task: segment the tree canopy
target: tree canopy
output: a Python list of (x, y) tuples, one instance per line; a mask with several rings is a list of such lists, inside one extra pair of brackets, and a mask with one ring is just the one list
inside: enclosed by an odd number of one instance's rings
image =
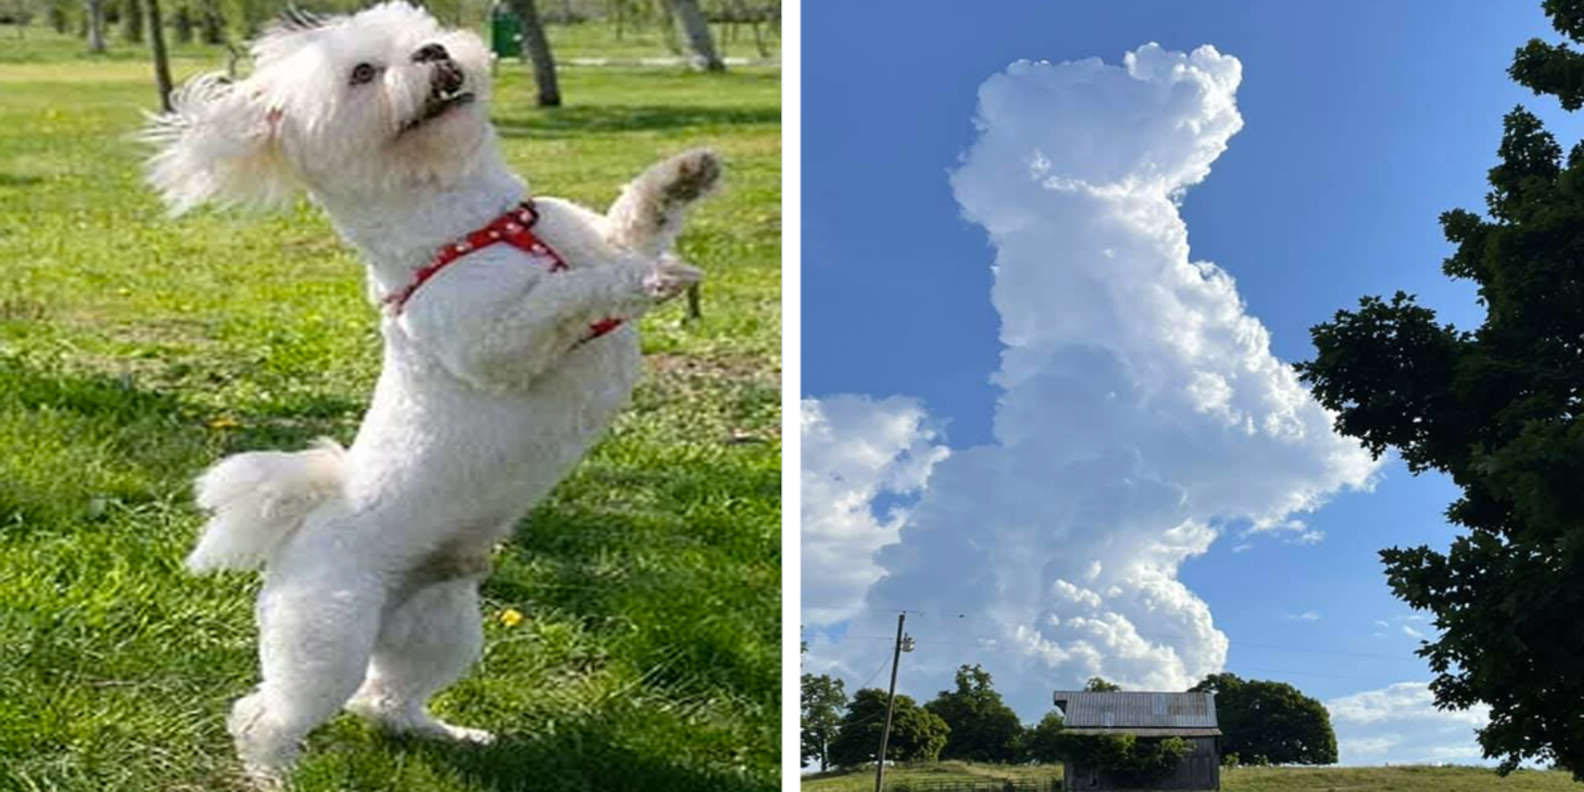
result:
[[(878, 749), (886, 713), (886, 691), (869, 688), (858, 691), (853, 697), (828, 750), (830, 762), (836, 766), (849, 767), (874, 761)], [(939, 717), (917, 705), (910, 697), (898, 694), (896, 698), (891, 731), (886, 753), (887, 759), (897, 761), (934, 761), (947, 741), (950, 729)]]
[(946, 723), (951, 730), (941, 754), (941, 758), (985, 762), (1011, 762), (1018, 759), (1023, 728), (1016, 714), (993, 688), (990, 674), (976, 664), (960, 666), (955, 676), (956, 690), (942, 691), (924, 707)]
[(1270, 681), (1244, 680), (1230, 672), (1208, 675), (1189, 690), (1214, 693), (1219, 727), (1223, 733), (1222, 750), (1224, 754), (1236, 754), (1241, 764), (1331, 764), (1337, 761), (1337, 744), (1327, 709), (1317, 700), (1304, 695), (1290, 684)]
[[(1520, 106), (1506, 115), (1497, 164), (1489, 170), (1485, 215), (1457, 208), (1440, 216), (1446, 238), (1457, 247), (1441, 268), (1448, 277), (1473, 281), (1486, 313), (1482, 324), (1470, 332), (1437, 323), (1435, 313), (1400, 291), (1389, 299), (1369, 297), (1312, 330), (1317, 356), (1297, 369), (1323, 405), (1337, 412), (1336, 430), (1361, 440), (1374, 455), (1394, 448), (1412, 471), (1441, 470), (1462, 490), (1445, 515), (1466, 530), (1444, 552), (1425, 546), (1382, 550), (1388, 582), (1399, 599), (1433, 614), (1438, 635), (1419, 649), (1436, 675), (1430, 685), (1438, 706), (1460, 710), (1482, 702), (1491, 707), (1490, 723), (1477, 735), (1483, 750), (1505, 773), (1527, 759), (1556, 763), (1584, 781), (1584, 732), (1578, 716), (1584, 701), (1584, 630), (1577, 615), (1584, 609), (1584, 374), (1584, 144), (1575, 145), (1567, 155), (1538, 119)], [(1584, 54), (1536, 40), (1518, 50), (1508, 74), (1537, 94), (1553, 94), (1569, 111), (1584, 105)], [(1584, 41), (1584, 0), (1548, 0), (1543, 4), (1555, 27), (1575, 43)]]
[(1023, 742), (1024, 758), (1028, 760), (1043, 763), (1053, 763), (1061, 761), (1063, 757), (1061, 733), (1064, 724), (1063, 717), (1058, 711), (1051, 710), (1037, 724), (1026, 731)]
[(801, 765), (806, 766), (812, 760), (818, 760), (821, 771), (827, 770), (829, 765), (829, 746), (835, 737), (842, 718), (842, 711), (847, 702), (843, 681), (826, 675), (805, 674), (801, 678)]
[(1120, 685), (1110, 682), (1099, 676), (1088, 678), (1083, 690), (1087, 692), (1115, 692), (1123, 690)]

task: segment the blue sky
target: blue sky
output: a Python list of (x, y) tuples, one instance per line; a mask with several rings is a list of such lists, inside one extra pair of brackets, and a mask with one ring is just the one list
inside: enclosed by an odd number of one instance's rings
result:
[[(868, 494), (878, 528), (906, 534), (909, 518), (890, 509), (914, 502), (941, 455), (994, 443), (1001, 318), (991, 301), (993, 247), (983, 224), (969, 221), (948, 177), (978, 137), (973, 121), (980, 85), (1018, 59), (1072, 61), (1097, 56), (1110, 66), (1149, 41), (1185, 54), (1206, 43), (1242, 64), (1235, 100), (1243, 125), (1180, 203), (1192, 260), (1213, 262), (1233, 278), (1246, 311), (1270, 332), (1270, 352), (1285, 364), (1311, 355), (1308, 328), (1365, 295), (1407, 290), (1461, 326), (1478, 322), (1471, 289), (1439, 274), (1447, 248), (1435, 218), (1447, 208), (1480, 208), (1504, 113), (1519, 103), (1539, 114), (1567, 147), (1584, 129), (1548, 98), (1533, 97), (1504, 76), (1513, 50), (1530, 37), (1557, 38), (1535, 2), (1339, 3), (969, 3), (929, 0), (906, 5), (810, 3), (803, 11), (803, 381), (806, 397), (863, 394), (875, 403), (830, 403), (830, 426), (887, 427), (900, 460)], [(1440, 518), (1455, 489), (1435, 476), (1412, 477), (1390, 461), (1367, 492), (1330, 480), (1324, 507), (1295, 515), (1304, 528), (1246, 533), (1248, 520), (1212, 522), (1216, 537), (1204, 550), (1187, 552), (1175, 577), (1204, 603), (1226, 639), (1225, 668), (1242, 676), (1287, 681), (1332, 705), (1347, 762), (1469, 760), (1476, 754), (1466, 718), (1389, 721), (1380, 709), (1425, 709), (1422, 691), (1405, 685), (1430, 678), (1412, 651), (1429, 627), (1389, 594), (1375, 552), (1388, 545), (1445, 545), (1454, 532)], [(1021, 715), (1033, 721), (1045, 706), (1032, 692), (1072, 683), (1055, 677), (1047, 684), (1008, 654), (1005, 635), (986, 626), (1008, 597), (886, 601), (907, 589), (866, 588), (861, 575), (840, 596), (862, 589), (867, 615), (815, 624), (813, 658), (862, 685), (870, 656), (883, 661), (887, 631), (870, 629), (888, 607), (922, 610), (909, 621), (921, 649), (907, 658), (923, 670), (912, 684), (904, 667), (902, 690), (926, 699), (946, 684), (941, 668), (981, 661), (995, 676), (1023, 679), (1006, 687)], [(805, 557), (805, 600), (835, 589)], [(834, 431), (828, 444), (806, 442), (805, 456), (829, 452), (856, 432)], [(898, 552), (880, 566), (892, 574), (910, 564)], [(1000, 652), (982, 652), (981, 639), (1000, 637)], [(990, 496), (978, 509), (1002, 508)]]

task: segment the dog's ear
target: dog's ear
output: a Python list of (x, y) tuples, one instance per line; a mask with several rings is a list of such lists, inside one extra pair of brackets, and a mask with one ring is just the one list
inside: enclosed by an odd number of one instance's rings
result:
[(204, 203), (235, 204), (264, 207), (285, 204), (299, 187), (282, 149), (283, 108), (272, 100), (267, 89), (248, 80), (233, 83), (221, 74), (196, 77), (171, 96), (174, 111), (151, 117), (139, 138), (157, 148), (147, 164), (147, 181), (158, 191), (174, 216)]

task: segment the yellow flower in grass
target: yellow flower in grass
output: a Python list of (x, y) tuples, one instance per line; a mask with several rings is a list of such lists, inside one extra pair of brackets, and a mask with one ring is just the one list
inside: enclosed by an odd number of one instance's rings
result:
[(235, 419), (227, 416), (222, 416), (211, 419), (208, 423), (208, 426), (213, 429), (232, 429), (241, 427), (241, 423)]
[(524, 615), (519, 611), (512, 608), (507, 608), (500, 613), (498, 618), (501, 623), (508, 627), (515, 627), (523, 621)]

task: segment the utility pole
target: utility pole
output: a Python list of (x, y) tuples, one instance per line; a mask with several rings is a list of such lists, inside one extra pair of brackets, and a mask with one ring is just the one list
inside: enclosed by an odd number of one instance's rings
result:
[(896, 682), (900, 655), (903, 651), (913, 651), (914, 643), (912, 637), (905, 637), (903, 631), (906, 611), (899, 613), (888, 699), (885, 725), (883, 731), (877, 761), (875, 792), (882, 792), (883, 774), (886, 750), (890, 732), (894, 707)]

